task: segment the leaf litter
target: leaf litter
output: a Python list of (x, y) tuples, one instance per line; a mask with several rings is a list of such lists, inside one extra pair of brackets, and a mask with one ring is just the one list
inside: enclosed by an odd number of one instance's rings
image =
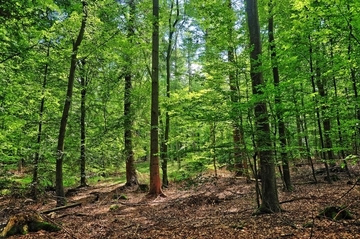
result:
[[(122, 184), (114, 184), (104, 183), (75, 190), (68, 198), (68, 202), (82, 202), (81, 206), (54, 212), (44, 216), (63, 228), (58, 232), (47, 232), (41, 231), (8, 238), (69, 238), (73, 239), (96, 238), (152, 238), (205, 238), (252, 238), (256, 239), (269, 238), (360, 238), (360, 185), (347, 183), (349, 180), (345, 174), (338, 173), (340, 180), (328, 185), (323, 179), (317, 184), (305, 184), (309, 169), (304, 169), (293, 174), (294, 192), (283, 192), (281, 183), (278, 179), (279, 198), (283, 212), (279, 213), (253, 216), (257, 207), (255, 199), (255, 187), (254, 182), (248, 183), (245, 178), (237, 177), (225, 172), (220, 176), (214, 177), (211, 172), (198, 177), (191, 183), (173, 183), (163, 192), (168, 196), (150, 199), (143, 193), (133, 188), (124, 188)], [(37, 203), (21, 198), (0, 197), (0, 223), (4, 224), (8, 218), (12, 215), (25, 210), (38, 212), (55, 207), (56, 201), (50, 195)], [(318, 216), (321, 211), (330, 206), (342, 206), (352, 214), (352, 219), (346, 220), (336, 220)]]

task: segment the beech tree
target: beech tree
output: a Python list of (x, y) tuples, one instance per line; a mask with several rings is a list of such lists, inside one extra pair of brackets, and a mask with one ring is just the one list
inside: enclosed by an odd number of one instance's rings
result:
[[(166, 64), (166, 97), (170, 99), (171, 83), (171, 60), (174, 44), (173, 43), (177, 25), (180, 19), (180, 8), (178, 0), (171, 0), (170, 5), (170, 9), (168, 23), (168, 42), (166, 50), (166, 54), (165, 58)], [(163, 175), (162, 176), (162, 182), (163, 186), (167, 187), (169, 183), (167, 171), (167, 166), (169, 158), (168, 148), (169, 148), (170, 121), (170, 115), (167, 109), (165, 112), (165, 126), (163, 138), (161, 142), (161, 146), (162, 170)], [(175, 15), (173, 20), (173, 11), (176, 11)], [(175, 9), (173, 8), (175, 4)]]
[[(48, 76), (49, 62), (46, 62), (44, 68), (44, 75), (42, 85), (42, 93), (39, 110), (39, 120), (38, 127), (37, 144), (38, 148), (36, 152), (35, 151), (33, 166), (34, 166), (33, 170), (33, 174), (31, 188), (31, 192), (33, 199), (37, 199), (39, 179), (38, 174), (38, 169), (40, 158), (40, 152), (42, 136), (43, 124), (43, 119), (45, 100), (45, 96), (43, 95), (45, 91), (47, 84)], [(50, 41), (47, 45), (46, 58), (48, 61), (50, 54)]]
[(280, 87), (279, 88), (280, 81), (280, 77), (279, 68), (277, 62), (277, 55), (276, 50), (277, 52), (274, 33), (274, 13), (273, 8), (274, 8), (272, 0), (270, 0), (269, 5), (268, 33), (269, 44), (273, 77), (274, 84), (275, 88), (275, 102), (274, 102), (276, 114), (277, 126), (279, 135), (280, 147), (280, 153), (283, 171), (283, 179), (285, 186), (286, 191), (292, 191), (293, 187), (291, 183), (290, 170), (288, 156), (286, 147), (287, 145), (286, 133), (286, 129), (283, 114), (281, 94)]
[(153, 20), (152, 43), (152, 66), (151, 77), (152, 81), (151, 92), (151, 129), (150, 136), (151, 134), (150, 143), (150, 182), (149, 195), (162, 195), (159, 167), (159, 136), (158, 132), (159, 122), (158, 117), (159, 119), (159, 0), (153, 0)]
[(85, 67), (86, 63), (86, 59), (83, 59), (78, 62), (81, 73), (80, 78), (81, 91), (80, 122), (80, 186), (83, 187), (87, 186), (86, 179), (86, 102), (87, 88), (89, 81), (87, 76)]
[(268, 120), (266, 101), (263, 97), (263, 89), (264, 85), (263, 76), (261, 70), (261, 56), (262, 52), (260, 30), (258, 15), (258, 11), (257, 0), (246, 0), (246, 9), (251, 48), (250, 57), (252, 88), (253, 96), (257, 97), (254, 108), (255, 118), (255, 130), (258, 155), (260, 159), (260, 169), (262, 182), (261, 184), (262, 202), (258, 213), (268, 213), (277, 212), (281, 211), (278, 197), (275, 172), (275, 165), (271, 149), (271, 145), (270, 128)]
[[(129, 186), (138, 184), (138, 182), (134, 160), (133, 143), (133, 132), (132, 134), (133, 126), (133, 115), (131, 94), (132, 88), (132, 74), (133, 76), (131, 61), (132, 63), (132, 56), (128, 53), (125, 58), (126, 58), (125, 75), (124, 100), (124, 151), (126, 159), (126, 185)], [(136, 5), (134, 0), (129, 0), (128, 4), (129, 6), (129, 16), (127, 30), (127, 37), (130, 44), (128, 45), (133, 45), (134, 41), (135, 33), (135, 24), (134, 26), (135, 18), (135, 9)]]
[(83, 1), (82, 4), (82, 9), (83, 15), (81, 24), (78, 35), (76, 39), (73, 44), (71, 56), (70, 68), (69, 72), (68, 81), (67, 92), (65, 101), (60, 125), (58, 141), (57, 148), (56, 171), (56, 186), (57, 206), (62, 206), (66, 203), (63, 184), (63, 169), (64, 149), (64, 145), (65, 135), (68, 117), (72, 100), (73, 93), (73, 89), (75, 77), (76, 66), (78, 61), (77, 56), (79, 47), (83, 39), (88, 16), (87, 9), (87, 2)]
[[(359, 2), (351, 0), (334, 4), (331, 0), (313, 1), (288, 0), (280, 1), (259, 1), (258, 15), (260, 26), (255, 20), (254, 8), (248, 11), (249, 22), (247, 27), (243, 2), (226, 0), (192, 1), (169, 0), (155, 5), (153, 14), (149, 11), (152, 1), (119, 1), (105, 0), (90, 2), (85, 6), (79, 1), (32, 1), (24, 2), (9, 0), (0, 5), (0, 139), (1, 160), (7, 165), (19, 163), (32, 168), (32, 186), (34, 192), (52, 188), (56, 184), (58, 197), (63, 198), (63, 187), (86, 184), (90, 177), (100, 178), (126, 172), (126, 184), (137, 184), (136, 167), (139, 159), (147, 160), (151, 154), (150, 173), (151, 193), (159, 194), (161, 186), (158, 160), (162, 159), (163, 187), (167, 184), (173, 175), (167, 173), (167, 167), (176, 159), (179, 171), (175, 174), (182, 178), (191, 177), (189, 168), (204, 169), (210, 165), (215, 169), (227, 165), (230, 170), (243, 171), (233, 167), (248, 163), (254, 174), (259, 160), (263, 182), (261, 211), (278, 211), (278, 207), (274, 177), (276, 162), (287, 191), (292, 188), (289, 170), (293, 164), (310, 164), (314, 183), (318, 182), (313, 163), (319, 161), (343, 167), (358, 160), (359, 144), (359, 104), (357, 71), (360, 65), (358, 15)], [(81, 34), (84, 18), (87, 28)], [(151, 124), (151, 136), (147, 130)], [(83, 8), (90, 12), (87, 17)], [(250, 32), (250, 47), (247, 38)], [(58, 105), (66, 98), (64, 105)], [(54, 157), (55, 148), (58, 154)]]

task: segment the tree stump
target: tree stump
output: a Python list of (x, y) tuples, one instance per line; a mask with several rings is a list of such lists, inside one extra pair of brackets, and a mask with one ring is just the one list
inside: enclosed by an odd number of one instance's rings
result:
[(317, 217), (319, 218), (323, 217), (328, 218), (333, 220), (352, 219), (353, 219), (353, 217), (347, 209), (346, 211), (346, 207), (342, 206), (329, 206), (331, 207), (326, 207), (325, 209), (321, 211)]
[(39, 214), (32, 212), (28, 212), (26, 213), (21, 213), (13, 216), (8, 220), (7, 224), (0, 234), (0, 238), (3, 238), (19, 234), (23, 235), (28, 233), (29, 232), (36, 232), (40, 230), (44, 230), (46, 231), (53, 232), (61, 230), (59, 227), (51, 223), (45, 221)]

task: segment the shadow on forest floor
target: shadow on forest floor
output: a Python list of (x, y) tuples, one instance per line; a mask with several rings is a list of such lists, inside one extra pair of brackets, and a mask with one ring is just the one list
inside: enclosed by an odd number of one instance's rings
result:
[[(275, 214), (251, 216), (256, 209), (254, 182), (247, 183), (245, 178), (236, 178), (227, 171), (220, 171), (217, 178), (213, 177), (210, 172), (199, 176), (190, 183), (172, 184), (163, 192), (168, 196), (150, 200), (146, 198), (146, 193), (134, 189), (124, 189), (121, 184), (100, 183), (93, 186), (69, 191), (68, 198), (69, 203), (81, 202), (81, 206), (61, 210), (44, 215), (50, 221), (62, 227), (60, 232), (49, 232), (41, 231), (9, 238), (151, 238), (323, 238), (360, 238), (360, 185), (350, 184), (349, 179), (344, 172), (336, 172), (340, 180), (328, 185), (324, 180), (324, 175), (318, 175), (319, 184), (304, 184), (311, 179), (310, 169), (304, 166), (293, 171), (293, 179), (295, 186), (295, 192), (283, 192), (279, 181), (279, 198), (284, 212)], [(37, 203), (25, 198), (12, 198), (6, 197), (0, 198), (0, 223), (5, 223), (10, 216), (23, 211), (35, 211), (40, 212), (55, 207), (55, 199), (50, 195)], [(322, 209), (334, 205), (344, 206), (353, 215), (353, 219), (347, 220), (333, 220), (317, 216)], [(359, 169), (352, 167), (353, 172)]]

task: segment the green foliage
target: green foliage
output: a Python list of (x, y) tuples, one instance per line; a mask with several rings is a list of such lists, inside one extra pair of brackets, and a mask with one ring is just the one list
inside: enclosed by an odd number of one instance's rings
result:
[(118, 210), (120, 208), (119, 205), (115, 204), (114, 204), (110, 206), (109, 210), (112, 211)]

